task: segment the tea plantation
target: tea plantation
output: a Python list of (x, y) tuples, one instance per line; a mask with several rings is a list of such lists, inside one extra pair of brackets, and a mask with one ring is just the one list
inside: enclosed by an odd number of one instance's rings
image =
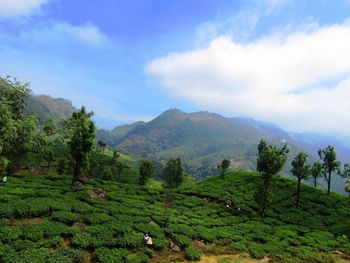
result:
[[(334, 193), (328, 196), (321, 190), (302, 185), (299, 209), (295, 208), (296, 182), (285, 178), (276, 178), (273, 182), (269, 207), (263, 220), (256, 213), (257, 209), (254, 194), (260, 178), (256, 173), (244, 172), (226, 174), (225, 179), (214, 177), (199, 183), (188, 185), (172, 191), (150, 185), (145, 187), (133, 184), (96, 180), (79, 187), (70, 187), (71, 177), (51, 175), (47, 176), (19, 175), (13, 176), (4, 184), (0, 185), (0, 262), (8, 263), (35, 262), (131, 262), (155, 262), (155, 256), (168, 251), (170, 242), (178, 245), (182, 249), (178, 254), (185, 260), (199, 260), (202, 253), (235, 253), (248, 252), (252, 257), (260, 259), (266, 256), (277, 262), (332, 262), (346, 258), (350, 252), (350, 223), (350, 200)], [(154, 241), (153, 247), (147, 248), (143, 242), (143, 233), (149, 233)], [(90, 193), (95, 188), (102, 188), (107, 196), (94, 198)]]

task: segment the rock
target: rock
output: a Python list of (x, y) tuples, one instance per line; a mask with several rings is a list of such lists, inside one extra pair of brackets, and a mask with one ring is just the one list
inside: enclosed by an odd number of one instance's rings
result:
[(181, 248), (172, 241), (170, 243), (170, 249), (175, 252), (181, 252)]
[(106, 193), (104, 189), (100, 188), (96, 188), (92, 189), (88, 189), (87, 192), (89, 194), (90, 198), (104, 198), (106, 197)]
[(83, 175), (81, 176), (77, 179), (80, 183), (84, 184), (88, 182), (89, 182), (89, 177), (87, 175)]
[(266, 255), (264, 258), (258, 261), (258, 263), (266, 263), (270, 262), (270, 260)]
[(208, 250), (208, 247), (204, 242), (196, 240), (196, 241), (193, 242), (193, 246), (197, 248), (202, 251), (204, 251)]

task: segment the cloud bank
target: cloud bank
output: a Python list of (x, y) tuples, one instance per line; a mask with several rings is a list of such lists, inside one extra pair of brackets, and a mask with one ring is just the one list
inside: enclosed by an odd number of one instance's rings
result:
[(229, 114), (252, 116), (257, 118), (275, 122), (290, 130), (303, 131), (335, 132), (350, 135), (350, 20), (343, 23), (325, 26), (311, 26), (300, 27), (294, 31), (288, 30), (277, 32), (246, 43), (241, 43), (224, 36), (218, 37), (212, 41), (207, 48), (181, 53), (173, 53), (163, 57), (154, 59), (146, 68), (146, 73), (155, 79), (161, 87), (167, 90), (174, 96), (195, 102), (199, 108), (220, 111)]
[(38, 9), (42, 5), (48, 1), (46, 0), (0, 0), (0, 17), (6, 17), (4, 18), (23, 16), (21, 15), (26, 15)]

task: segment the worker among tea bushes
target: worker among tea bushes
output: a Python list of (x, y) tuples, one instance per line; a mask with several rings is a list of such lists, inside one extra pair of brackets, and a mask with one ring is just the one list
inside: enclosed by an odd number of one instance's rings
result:
[(147, 246), (150, 247), (153, 245), (153, 242), (151, 237), (146, 233), (144, 236), (144, 240)]

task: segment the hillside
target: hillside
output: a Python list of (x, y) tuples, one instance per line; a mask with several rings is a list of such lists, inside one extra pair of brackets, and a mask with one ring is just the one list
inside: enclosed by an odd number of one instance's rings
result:
[[(246, 118), (226, 118), (218, 114), (206, 112), (186, 113), (176, 109), (172, 109), (165, 112), (148, 123), (139, 122), (134, 124), (117, 127), (113, 131), (100, 130), (96, 136), (106, 141), (110, 147), (119, 151), (163, 162), (173, 156), (181, 156), (184, 162), (186, 172), (198, 179), (205, 178), (217, 174), (217, 166), (224, 158), (230, 158), (232, 170), (255, 170), (256, 162), (257, 144), (263, 138), (278, 144), (286, 142), (291, 146), (288, 163), (301, 150), (306, 151), (310, 156), (310, 161), (318, 160), (317, 149), (333, 143), (340, 152), (340, 161), (346, 161), (350, 159), (350, 150), (338, 142), (329, 138), (316, 140), (317, 136), (309, 136), (298, 134), (291, 134), (273, 124)], [(344, 193), (344, 181), (336, 176), (331, 188)], [(288, 174), (290, 169), (288, 164), (282, 173)]]
[(34, 115), (38, 117), (40, 123), (45, 123), (46, 120), (51, 117), (51, 118), (60, 119), (67, 118), (71, 116), (73, 112), (77, 110), (70, 101), (62, 98), (53, 98), (49, 96), (43, 95), (38, 96), (31, 96), (28, 101), (26, 105), (25, 116)]
[[(276, 178), (271, 189), (271, 202), (264, 220), (257, 216), (254, 195), (260, 177), (254, 173), (240, 172), (225, 175), (225, 179), (214, 177), (197, 184), (184, 186), (177, 190), (169, 192), (152, 185), (146, 187), (130, 184), (96, 180), (78, 188), (69, 188), (71, 176), (15, 176), (10, 178), (6, 184), (0, 186), (0, 261), (5, 263), (44, 262), (103, 262), (113, 263), (169, 262), (170, 258), (177, 262), (183, 262), (187, 259), (198, 259), (201, 255), (234, 254), (245, 252), (258, 259), (267, 257), (276, 262), (332, 262), (349, 259), (350, 245), (348, 238), (350, 234), (350, 226), (345, 218), (350, 218), (349, 200), (333, 193), (328, 197), (323, 191), (302, 185), (300, 209), (295, 208), (295, 182), (284, 178)], [(145, 248), (142, 234), (147, 232), (151, 235), (154, 245), (150, 248)], [(171, 243), (176, 244), (181, 252), (175, 252), (169, 248)], [(107, 195), (96, 196), (97, 189)]]

